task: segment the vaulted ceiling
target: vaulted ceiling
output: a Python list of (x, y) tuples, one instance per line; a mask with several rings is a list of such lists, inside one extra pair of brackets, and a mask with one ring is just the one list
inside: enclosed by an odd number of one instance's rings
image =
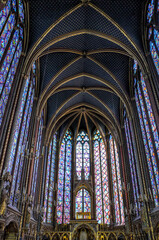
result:
[(80, 128), (86, 126), (88, 131), (96, 127), (106, 126), (108, 130), (114, 132), (117, 138), (120, 138), (120, 101), (126, 106), (128, 114), (131, 114), (131, 109), (129, 87), (129, 63), (130, 59), (136, 59), (144, 73), (148, 71), (143, 51), (142, 42), (142, 33), (141, 29), (142, 13), (145, 5), (145, 1), (133, 0), (93, 0), (89, 1), (71, 0), (29, 0), (29, 17), (30, 21), (29, 40), (29, 46), (25, 66), (25, 72), (29, 71), (30, 66), (35, 59), (39, 59), (39, 66), (40, 72), (39, 77), (40, 93), (37, 110), (37, 115), (40, 115), (43, 108), (47, 105), (47, 138), (52, 135), (52, 131), (69, 127), (73, 128)]

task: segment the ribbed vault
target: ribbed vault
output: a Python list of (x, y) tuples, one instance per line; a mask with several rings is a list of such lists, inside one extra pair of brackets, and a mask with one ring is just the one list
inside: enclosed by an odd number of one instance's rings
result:
[[(129, 72), (130, 59), (135, 59), (137, 60), (144, 74), (148, 74), (148, 69), (143, 52), (141, 38), (140, 26), (141, 18), (141, 5), (137, 0), (127, 1), (126, 5), (124, 0), (120, 1), (116, 1), (118, 8), (113, 9), (111, 3), (105, 4), (105, 0), (97, 1), (46, 1), (48, 2), (40, 1), (40, 12), (36, 11), (39, 7), (37, 1), (30, 0), (30, 16), (31, 22), (30, 27), (31, 35), (29, 48), (23, 72), (27, 75), (31, 65), (37, 58), (39, 63), (40, 77), (38, 81), (40, 88), (40, 95), (37, 108), (37, 117), (41, 115), (43, 108), (47, 107), (46, 136), (45, 141), (48, 143), (53, 133), (59, 129), (76, 128), (81, 128), (84, 121), (88, 135), (92, 127), (101, 128), (105, 126), (119, 142), (121, 140), (120, 119), (120, 103), (124, 104), (130, 117), (132, 116), (132, 111), (130, 102), (129, 83), (130, 85)], [(128, 13), (133, 22), (129, 27), (125, 24), (124, 19), (128, 18)], [(123, 12), (123, 8), (128, 4), (130, 2), (129, 12)], [(38, 18), (41, 18), (41, 26), (39, 23)]]

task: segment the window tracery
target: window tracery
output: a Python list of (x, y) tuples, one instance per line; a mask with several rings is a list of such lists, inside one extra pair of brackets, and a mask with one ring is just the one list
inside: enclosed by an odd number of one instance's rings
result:
[[(0, 69), (0, 120), (0, 124), (1, 126), (2, 122), (5, 111), (9, 96), (12, 86), (16, 71), (18, 65), (22, 50), (23, 46), (23, 33), (24, 11), (24, 7), (22, 1), (19, 1), (18, 6), (16, 0), (8, 0), (6, 5), (2, 11), (0, 13), (0, 62), (1, 60)], [(20, 19), (18, 22), (17, 20), (20, 15)]]
[(8, 170), (13, 176), (11, 190), (10, 198), (11, 204), (17, 206), (17, 194), (16, 194), (19, 190), (21, 179), (22, 173), (25, 154), (27, 154), (27, 141), (29, 129), (29, 125), (31, 117), (33, 102), (35, 91), (35, 73), (31, 77), (31, 73), (29, 76), (26, 80), (20, 103), (19, 109), (17, 113), (12, 140), (11, 148), (9, 157), (8, 162)]
[[(158, 171), (157, 158), (159, 158), (159, 136), (151, 104), (146, 85), (145, 80), (142, 73), (138, 67), (137, 72), (138, 73), (134, 72), (134, 83), (135, 99), (139, 118), (142, 135), (143, 139), (145, 152), (147, 160), (147, 162), (152, 190), (153, 198), (155, 203), (155, 207), (159, 205), (158, 195), (159, 189), (159, 178)], [(138, 75), (136, 74), (139, 73)]]
[(96, 201), (96, 215), (98, 222), (98, 223), (102, 223), (109, 224), (110, 222), (110, 207), (109, 188), (108, 169), (106, 151), (105, 146), (101, 135), (100, 134), (99, 130), (96, 130), (93, 135), (93, 139), (94, 145), (93, 143), (94, 149), (94, 163), (95, 181)]
[(57, 223), (61, 224), (64, 223), (68, 223), (70, 220), (70, 211), (71, 191), (71, 178), (72, 158), (72, 135), (71, 131), (67, 131), (62, 141), (60, 151), (59, 159), (58, 178), (58, 182), (57, 201)]
[(89, 179), (90, 171), (90, 152), (89, 139), (88, 135), (85, 131), (81, 131), (78, 135), (77, 137), (76, 150), (76, 172), (78, 180), (81, 180), (82, 176), (82, 171), (84, 174), (85, 181)]
[(159, 26), (159, 12), (158, 10), (159, 6), (157, 2), (158, 1), (151, 0), (148, 5), (147, 12), (147, 37), (150, 51), (152, 59), (157, 71), (158, 75), (159, 75), (159, 32), (157, 26)]

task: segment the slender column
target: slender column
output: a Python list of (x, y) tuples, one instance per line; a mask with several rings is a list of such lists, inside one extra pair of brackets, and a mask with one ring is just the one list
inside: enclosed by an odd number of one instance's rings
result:
[(36, 145), (38, 134), (39, 125), (40, 121), (40, 118), (37, 118), (36, 123), (35, 137), (33, 143), (34, 148), (33, 153), (33, 154), (30, 170), (30, 175), (28, 187), (28, 194), (32, 193), (31, 192), (31, 184), (33, 171), (34, 165), (35, 156), (36, 152)]
[(74, 201), (73, 203), (74, 199), (74, 181), (76, 180), (74, 180), (76, 172), (75, 165), (75, 157), (76, 147), (74, 139), (73, 138), (72, 151), (72, 165), (71, 174), (72, 172), (71, 177), (71, 181), (72, 179), (71, 184), (71, 202), (70, 206), (72, 206), (70, 210), (70, 220), (73, 220), (74, 218), (74, 209), (73, 205), (74, 207)]
[(120, 154), (122, 166), (123, 174), (124, 183), (125, 187), (125, 192), (126, 206), (128, 214), (128, 222), (130, 231), (132, 232), (132, 226), (130, 212), (130, 199), (127, 187), (128, 181), (127, 183), (126, 169), (126, 165), (125, 163), (122, 148), (123, 150), (123, 145), (120, 145)]
[(44, 151), (42, 155), (42, 162), (41, 173), (40, 184), (39, 199), (38, 204), (39, 208), (37, 224), (37, 234), (36, 239), (39, 240), (40, 238), (40, 234), (41, 224), (43, 216), (42, 208), (43, 206), (44, 196), (45, 180), (45, 175), (47, 163), (47, 156), (48, 146), (44, 146)]

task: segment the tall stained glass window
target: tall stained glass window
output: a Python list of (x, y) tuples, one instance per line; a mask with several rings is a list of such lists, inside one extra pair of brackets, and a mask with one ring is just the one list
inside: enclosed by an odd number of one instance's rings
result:
[(96, 216), (98, 223), (102, 223), (109, 224), (110, 222), (110, 208), (109, 189), (108, 169), (106, 151), (104, 143), (101, 135), (98, 129), (94, 133), (93, 137), (94, 155), (94, 162), (95, 182), (96, 202)]
[(55, 167), (56, 149), (57, 139), (57, 135), (55, 134), (50, 144), (48, 152), (47, 170), (46, 173), (45, 191), (44, 208), (44, 218), (43, 216), (44, 222), (51, 223), (52, 221), (52, 213), (53, 203), (54, 183)]
[(151, 0), (148, 5), (147, 12), (147, 37), (149, 45), (149, 48), (153, 62), (156, 68), (156, 70), (159, 76), (159, 32), (158, 28), (159, 24), (159, 14), (157, 1), (153, 0)]
[(90, 154), (89, 139), (88, 135), (85, 131), (81, 131), (78, 135), (77, 137), (76, 146), (76, 172), (78, 180), (81, 180), (82, 178), (82, 173), (84, 178), (86, 180), (90, 179), (89, 178), (90, 172)]
[(134, 74), (134, 81), (135, 99), (139, 118), (141, 129), (144, 145), (148, 168), (149, 172), (153, 198), (156, 206), (158, 206), (159, 204), (159, 198), (158, 200), (159, 192), (159, 175), (158, 170), (157, 159), (159, 159), (159, 136), (151, 104), (148, 92), (144, 78), (142, 73), (138, 67), (137, 75), (135, 71)]
[[(13, 132), (11, 144), (11, 148), (8, 161), (8, 171), (13, 175), (11, 190), (11, 198), (10, 200), (13, 205), (17, 206), (17, 192), (19, 191), (22, 174), (24, 159), (26, 153), (27, 155), (27, 142), (29, 127), (31, 116), (32, 111), (34, 94), (35, 90), (35, 79), (36, 71), (34, 71), (34, 73), (29, 75), (25, 83), (24, 89), (22, 95), (21, 101), (20, 102), (19, 109), (16, 116), (16, 120), (13, 127)], [(31, 72), (33, 72), (33, 68), (35, 68), (35, 64), (33, 64)]]
[(16, 71), (18, 65), (22, 50), (23, 46), (23, 33), (24, 11), (24, 7), (22, 1), (10, 0), (8, 0), (6, 5), (4, 8), (0, 13), (0, 126), (1, 126), (6, 107), (14, 79)]
[(57, 223), (60, 224), (65, 223), (69, 223), (70, 219), (70, 211), (71, 191), (71, 178), (72, 158), (72, 135), (71, 131), (68, 130), (65, 135), (62, 141), (60, 151), (59, 160), (58, 179), (58, 183), (57, 202)]
[(36, 186), (37, 182), (38, 170), (40, 155), (42, 152), (41, 146), (42, 144), (42, 135), (44, 123), (44, 113), (43, 111), (40, 119), (38, 134), (37, 137), (36, 145), (36, 149), (34, 161), (34, 166), (32, 178), (32, 187), (31, 192), (33, 199), (35, 198), (35, 194)]
[[(91, 218), (91, 198), (89, 192), (84, 188), (83, 188), (79, 190), (76, 195), (75, 204), (75, 208), (76, 218), (78, 219), (82, 218), (80, 219), (86, 219)], [(80, 213), (88, 213), (86, 214), (88, 215), (84, 215)], [(88, 214), (89, 212), (90, 214), (89, 216)]]
[(112, 176), (113, 190), (114, 206), (115, 214), (115, 218), (116, 224), (124, 224), (124, 211), (123, 200), (122, 189), (120, 172), (119, 159), (119, 157), (116, 143), (111, 134), (110, 136), (110, 141), (109, 139), (110, 147), (110, 151), (111, 169)]
[(134, 202), (137, 216), (138, 214), (139, 216), (139, 210), (140, 208), (138, 200), (139, 198), (139, 186), (137, 170), (136, 163), (135, 155), (134, 150), (135, 148), (132, 134), (132, 130), (131, 125), (128, 119), (126, 114), (126, 110), (124, 108), (124, 123), (126, 138), (128, 153), (130, 167), (131, 177), (133, 190)]

